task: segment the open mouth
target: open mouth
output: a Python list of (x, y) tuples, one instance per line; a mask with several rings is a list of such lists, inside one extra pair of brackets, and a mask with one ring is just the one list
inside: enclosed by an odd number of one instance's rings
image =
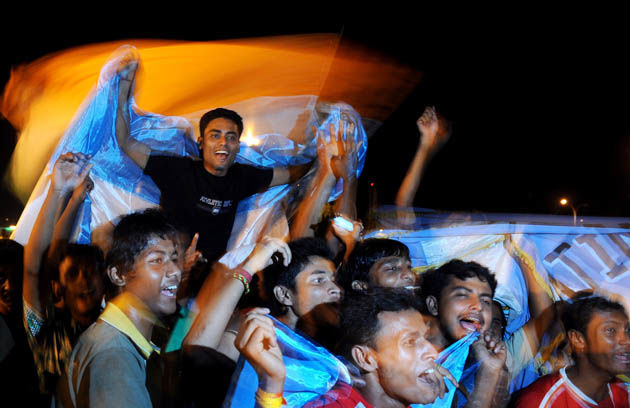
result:
[(430, 368), (426, 370), (425, 370), (418, 376), (418, 380), (432, 387), (436, 387), (438, 386), (438, 382), (435, 374), (435, 370), (434, 368)]
[(466, 331), (470, 332), (481, 331), (482, 325), (482, 320), (480, 316), (475, 314), (476, 315), (467, 315), (463, 316), (460, 320), (460, 324)]
[(163, 287), (161, 293), (164, 295), (168, 297), (175, 297), (176, 295), (177, 290), (178, 286), (176, 285), (169, 285), (171, 286)]
[(227, 151), (223, 150), (218, 150), (220, 151), (216, 151), (215, 154), (220, 160), (224, 161), (228, 159), (229, 154)]
[(630, 364), (630, 352), (622, 352), (620, 353), (616, 353), (615, 355), (615, 359), (623, 364)]

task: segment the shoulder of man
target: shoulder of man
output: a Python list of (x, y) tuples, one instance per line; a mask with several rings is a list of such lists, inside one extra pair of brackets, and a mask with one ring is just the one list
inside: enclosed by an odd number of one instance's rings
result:
[(516, 407), (534, 407), (542, 401), (550, 390), (562, 379), (558, 372), (543, 376), (525, 388), (519, 391), (516, 400)]

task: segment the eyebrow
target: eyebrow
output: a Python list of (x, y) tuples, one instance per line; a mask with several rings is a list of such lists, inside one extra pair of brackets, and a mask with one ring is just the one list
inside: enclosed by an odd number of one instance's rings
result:
[[(222, 133), (222, 130), (220, 129), (210, 129), (209, 132), (213, 132)], [(231, 130), (224, 133), (228, 134), (237, 134), (237, 132)]]

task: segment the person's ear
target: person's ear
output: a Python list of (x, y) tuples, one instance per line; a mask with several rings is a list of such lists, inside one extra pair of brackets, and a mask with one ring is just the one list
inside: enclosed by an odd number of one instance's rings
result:
[(378, 363), (373, 351), (370, 347), (363, 345), (354, 345), (351, 351), (351, 354), (355, 363), (362, 371), (367, 372), (371, 372), (375, 371), (378, 367)]
[(63, 293), (63, 288), (60, 282), (56, 280), (51, 280), (51, 286), (53, 297), (53, 303), (55, 307), (60, 308), (64, 308), (65, 306), (64, 298)]
[(113, 266), (112, 266), (107, 269), (107, 274), (111, 282), (116, 286), (120, 287), (124, 287), (126, 284), (126, 280), (125, 275), (122, 274), (117, 267)]
[(586, 351), (586, 339), (582, 333), (576, 330), (569, 330), (567, 334), (571, 347), (574, 352), (578, 352), (583, 353)]
[(352, 280), (351, 288), (356, 291), (361, 292), (367, 291), (368, 287), (368, 286), (367, 282), (362, 281), (358, 280), (354, 280), (353, 282)]
[(430, 314), (434, 316), (438, 316), (438, 302), (435, 296), (429, 295), (431, 296), (427, 296), (426, 301), (427, 308)]
[(293, 306), (293, 297), (290, 290), (287, 287), (280, 285), (274, 287), (273, 292), (276, 299), (279, 303), (285, 306)]

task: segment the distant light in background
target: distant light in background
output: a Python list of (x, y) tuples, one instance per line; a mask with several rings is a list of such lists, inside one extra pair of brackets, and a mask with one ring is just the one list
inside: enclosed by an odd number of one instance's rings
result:
[(249, 146), (255, 146), (260, 145), (261, 141), (261, 140), (257, 138), (253, 135), (253, 131), (252, 128), (248, 128), (245, 137), (241, 137), (240, 141), (245, 144)]
[(564, 206), (567, 205), (568, 201), (566, 198), (561, 198), (559, 202), (560, 202), (560, 204)]
[(370, 187), (374, 187), (374, 182), (371, 182), (370, 185)]

